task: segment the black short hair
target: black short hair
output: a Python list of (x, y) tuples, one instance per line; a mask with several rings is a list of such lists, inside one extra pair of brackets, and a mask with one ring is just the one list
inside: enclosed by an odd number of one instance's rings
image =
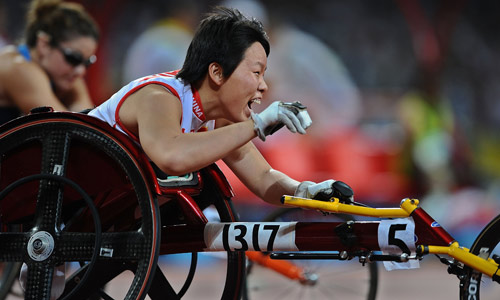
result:
[(186, 83), (191, 84), (195, 83), (202, 79), (207, 74), (209, 65), (213, 62), (220, 64), (223, 70), (223, 75), (228, 78), (243, 59), (244, 53), (253, 43), (258, 42), (262, 44), (268, 57), (270, 50), (270, 46), (268, 36), (264, 30), (261, 22), (253, 18), (249, 19), (236, 9), (229, 8), (218, 6), (201, 21), (188, 49), (184, 65), (176, 77), (182, 79)]

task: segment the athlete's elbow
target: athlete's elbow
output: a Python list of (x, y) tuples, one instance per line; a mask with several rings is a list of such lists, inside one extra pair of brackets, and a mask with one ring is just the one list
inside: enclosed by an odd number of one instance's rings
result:
[(159, 168), (168, 175), (177, 176), (183, 175), (192, 171), (187, 161), (184, 159), (180, 157), (175, 158), (173, 157), (165, 157), (160, 160), (155, 162), (158, 167)]

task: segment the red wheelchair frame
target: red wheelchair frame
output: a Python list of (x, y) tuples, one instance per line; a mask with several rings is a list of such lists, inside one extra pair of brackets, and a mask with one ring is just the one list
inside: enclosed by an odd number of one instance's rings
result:
[[(239, 299), (245, 278), (245, 262), (244, 251), (335, 251), (340, 253), (335, 258), (344, 259), (358, 256), (365, 262), (380, 260), (404, 261), (403, 255), (377, 255), (372, 252), (380, 250), (377, 233), (380, 221), (352, 222), (290, 222), (286, 223), (238, 222), (231, 201), (233, 195), (230, 185), (215, 164), (196, 172), (187, 180), (159, 180), (153, 166), (139, 146), (125, 135), (103, 122), (85, 114), (47, 111), (18, 118), (0, 127), (0, 243), (0, 260), (4, 262), (25, 262), (28, 266), (26, 299), (50, 299), (53, 268), (66, 262), (79, 261), (82, 267), (67, 280), (62, 299), (85, 299), (100, 291), (104, 284), (125, 270), (134, 271), (134, 278), (125, 299), (143, 299), (148, 295), (153, 299), (179, 299), (189, 286), (189, 278), (181, 291), (175, 291), (157, 266), (158, 256), (163, 254), (223, 251), (227, 253), (227, 270), (222, 299)], [(418, 244), (447, 247), (455, 240), (421, 208), (416, 208), (411, 214), (415, 222), (415, 233), (418, 237)], [(473, 269), (450, 261), (450, 266), (461, 279), (461, 291), (467, 290)], [(222, 223), (208, 222), (202, 210), (209, 206), (215, 207)], [(276, 243), (276, 234), (293, 234), (291, 243)], [(500, 220), (495, 220), (493, 228), (500, 227)], [(426, 254), (421, 247), (420, 256)], [(498, 273), (493, 276), (498, 282)]]

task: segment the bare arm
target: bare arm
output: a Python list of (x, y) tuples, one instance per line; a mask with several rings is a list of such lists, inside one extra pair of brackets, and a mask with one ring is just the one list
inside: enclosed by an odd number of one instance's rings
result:
[(92, 108), (94, 107), (94, 103), (92, 102), (84, 78), (78, 78), (75, 82), (74, 86), (68, 98), (63, 101), (68, 109), (71, 111), (81, 111), (85, 109)]
[(265, 201), (272, 204), (279, 205), (281, 196), (286, 195), (293, 195), (299, 183), (285, 174), (272, 168), (251, 141), (249, 143), (234, 151), (231, 154), (224, 158), (224, 162), (228, 165), (235, 174), (252, 192)]
[(227, 164), (250, 190), (265, 201), (277, 205), (282, 195), (287, 194), (294, 194), (299, 182), (276, 170), (273, 170), (251, 141), (255, 136), (253, 120), (248, 120), (243, 122), (222, 124), (222, 120), (217, 120), (218, 128), (212, 131), (191, 133), (182, 133), (180, 125), (182, 111), (180, 101), (162, 87), (157, 85), (148, 85), (130, 96), (124, 103), (119, 112), (120, 118), (125, 127), (137, 135), (145, 152), (158, 167), (168, 174), (173, 175), (180, 175), (206, 167), (220, 159), (224, 159)]
[(38, 67), (28, 62), (24, 63), (14, 64), (10, 70), (10, 71), (3, 75), (3, 80), (7, 95), (20, 110), (24, 113), (29, 113), (32, 108), (43, 106), (50, 106), (54, 108), (54, 110), (61, 111), (67, 110), (65, 106), (59, 101), (52, 91), (49, 79), (45, 73)]
[(157, 166), (169, 175), (179, 175), (200, 169), (226, 156), (231, 152), (245, 144), (256, 136), (253, 127), (253, 121), (249, 120), (221, 128), (212, 131), (192, 133), (182, 133), (180, 125), (181, 117), (181, 105), (178, 99), (162, 87), (154, 85), (150, 85), (141, 89), (127, 99), (120, 110), (120, 118), (127, 128), (138, 135), (141, 144), (145, 152)]

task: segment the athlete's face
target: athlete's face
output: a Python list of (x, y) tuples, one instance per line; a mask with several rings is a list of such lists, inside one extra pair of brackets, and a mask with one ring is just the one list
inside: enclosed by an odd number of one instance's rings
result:
[(86, 72), (86, 68), (90, 66), (96, 60), (95, 53), (97, 47), (97, 43), (92, 37), (79, 37), (77, 38), (62, 42), (56, 46), (50, 48), (44, 60), (41, 61), (42, 66), (46, 71), (57, 89), (64, 91), (72, 88), (76, 79), (84, 76)]
[(222, 102), (225, 109), (225, 117), (229, 120), (235, 122), (239, 122), (247, 120), (250, 116), (251, 112), (251, 104), (258, 103), (262, 100), (263, 94), (268, 88), (264, 80), (264, 75), (267, 64), (267, 58), (266, 53), (261, 43), (255, 42), (246, 51), (243, 59), (231, 75), (222, 86), (223, 92), (221, 93)]

